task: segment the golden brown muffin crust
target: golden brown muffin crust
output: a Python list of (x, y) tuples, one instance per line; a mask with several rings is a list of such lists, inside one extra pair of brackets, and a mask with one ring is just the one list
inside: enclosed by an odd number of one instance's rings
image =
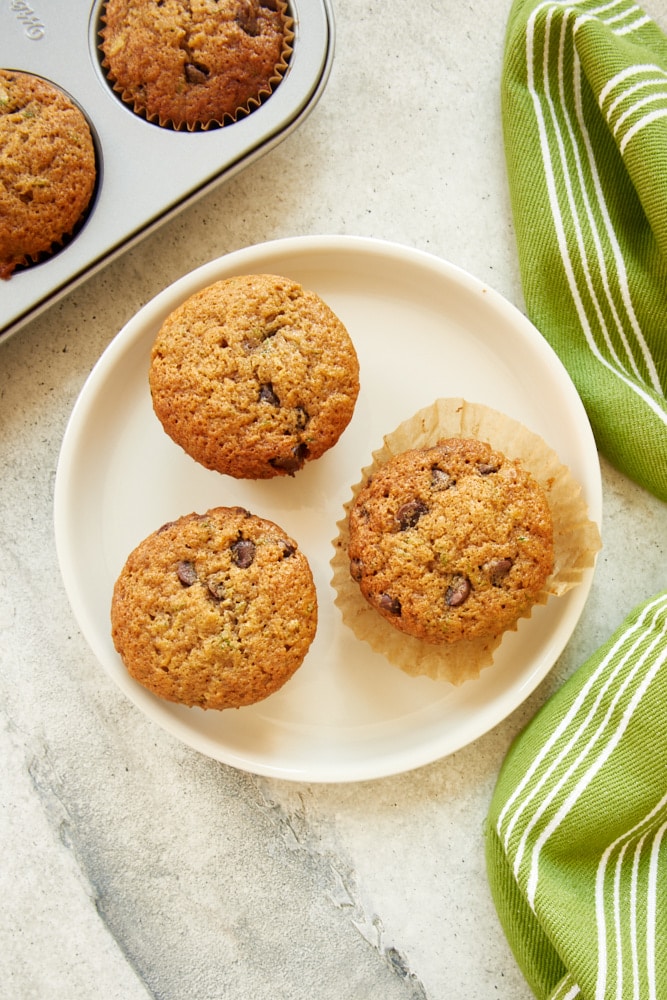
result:
[(89, 127), (83, 114), (62, 91), (36, 76), (0, 69), (0, 277), (9, 278), (17, 266), (35, 261), (72, 233), (88, 206), (94, 190), (96, 179), (95, 149)]
[(249, 110), (249, 102), (259, 103), (279, 81), (286, 68), (284, 56), (289, 53), (293, 35), (282, 3), (277, 0), (157, 0), (108, 0), (104, 8), (101, 46), (109, 79), (124, 101), (134, 105), (134, 110), (161, 124), (192, 128), (213, 122), (222, 124), (226, 117), (236, 118), (237, 113)]
[(240, 478), (257, 479), (294, 474), (306, 462), (317, 458), (335, 444), (352, 417), (359, 389), (359, 367), (355, 349), (344, 325), (320, 297), (287, 278), (274, 275), (244, 275), (220, 281), (190, 297), (166, 319), (153, 344), (149, 378), (154, 409), (166, 432), (191, 456), (208, 468)]
[(349, 545), (350, 571), (368, 602), (397, 629), (431, 643), (450, 643), (462, 639), (495, 636), (512, 627), (536, 600), (553, 568), (553, 528), (548, 502), (540, 485), (522, 467), (481, 441), (452, 437), (431, 448), (404, 452), (392, 458), (361, 488), (349, 515)]
[(300, 667), (314, 637), (317, 625), (317, 596), (309, 564), (296, 542), (274, 523), (239, 508), (215, 508), (201, 515), (193, 513), (167, 524), (143, 540), (129, 556), (115, 585), (111, 607), (112, 638), (130, 676), (161, 698), (191, 706), (219, 709), (253, 704), (278, 690)]

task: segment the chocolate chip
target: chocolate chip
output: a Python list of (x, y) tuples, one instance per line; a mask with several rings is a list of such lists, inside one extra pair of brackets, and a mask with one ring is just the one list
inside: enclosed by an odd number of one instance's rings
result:
[(498, 463), (487, 463), (481, 462), (476, 465), (481, 476), (486, 476), (495, 473), (499, 470), (500, 466)]
[(282, 558), (287, 558), (293, 555), (296, 551), (296, 545), (290, 541), (281, 538), (280, 543), (282, 550)]
[(276, 407), (280, 407), (280, 400), (273, 388), (272, 383), (271, 382), (260, 385), (259, 400), (261, 402), (266, 402)]
[(368, 509), (365, 505), (361, 504), (357, 504), (355, 508), (355, 512), (360, 520), (366, 523), (370, 520), (370, 513)]
[(296, 407), (296, 427), (301, 430), (305, 428), (309, 422), (310, 418), (309, 414), (301, 407)]
[(361, 580), (363, 573), (363, 563), (361, 559), (357, 558), (350, 559), (350, 574), (353, 579), (358, 582)]
[(177, 576), (183, 586), (189, 587), (195, 583), (198, 578), (194, 564), (191, 561), (183, 560), (177, 564)]
[(395, 616), (400, 616), (402, 611), (400, 600), (392, 597), (384, 592), (380, 597), (378, 603), (379, 608), (386, 611)]
[(502, 582), (508, 574), (514, 564), (511, 558), (507, 557), (505, 558), (497, 558), (489, 561), (482, 566), (482, 570), (489, 576), (492, 585), (496, 587), (501, 586)]
[(187, 82), (194, 85), (206, 83), (209, 76), (209, 71), (207, 67), (199, 63), (186, 62), (184, 65), (184, 71)]
[(236, 16), (236, 20), (242, 30), (251, 37), (256, 37), (259, 33), (256, 14), (251, 3), (246, 2)]
[(224, 574), (220, 573), (218, 574), (214, 574), (207, 579), (207, 588), (212, 597), (217, 601), (221, 601), (225, 595), (225, 579)]
[(248, 568), (254, 560), (256, 548), (254, 543), (248, 539), (240, 538), (231, 546), (232, 558), (235, 564), (242, 569)]
[(291, 476), (302, 467), (309, 453), (309, 449), (305, 443), (301, 442), (293, 448), (290, 454), (286, 456), (270, 459), (269, 463), (272, 467), (286, 472)]
[(452, 579), (451, 583), (446, 592), (445, 597), (446, 604), (450, 607), (458, 607), (464, 603), (468, 597), (471, 591), (471, 587), (469, 579), (462, 575), (455, 575)]
[(402, 532), (416, 525), (422, 515), (428, 512), (428, 506), (421, 500), (416, 498), (403, 504), (396, 513), (396, 518)]
[(436, 491), (445, 490), (455, 485), (455, 481), (450, 474), (434, 465), (431, 471), (431, 481), (430, 485), (432, 489)]

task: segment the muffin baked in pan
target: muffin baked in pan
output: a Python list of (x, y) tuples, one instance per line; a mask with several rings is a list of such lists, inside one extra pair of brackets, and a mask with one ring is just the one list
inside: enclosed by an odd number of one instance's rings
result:
[(11, 280), (3, 281), (0, 302), (0, 340), (16, 332), (22, 325), (190, 203), (271, 149), (300, 124), (317, 102), (326, 84), (333, 56), (333, 19), (329, 0), (287, 0), (291, 40), (287, 70), (277, 86), (237, 120), (203, 130), (177, 130), (148, 121), (123, 102), (106, 77), (99, 48), (103, 1), (75, 0), (53, 16), (48, 9), (30, 16), (6, 6), (0, 7), (0, 69), (35, 75), (67, 94), (86, 117), (96, 143), (97, 187), (85, 222), (56, 254), (12, 271)]

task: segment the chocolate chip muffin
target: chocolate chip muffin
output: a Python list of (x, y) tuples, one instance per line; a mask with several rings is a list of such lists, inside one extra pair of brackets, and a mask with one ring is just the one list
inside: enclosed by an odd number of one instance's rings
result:
[(239, 507), (219, 507), (200, 515), (193, 513), (166, 524), (142, 541), (128, 558), (114, 588), (111, 610), (112, 639), (131, 677), (162, 699), (207, 709), (221, 709), (251, 705), (276, 692), (300, 667), (315, 635), (317, 624), (317, 596), (308, 560), (282, 528)]
[(349, 568), (367, 602), (396, 629), (429, 643), (438, 644), (496, 636), (515, 625), (533, 606), (553, 568), (553, 525), (549, 506), (544, 490), (520, 464), (476, 439), (450, 438), (430, 447), (405, 451), (393, 456), (363, 485), (349, 513)]
[(1, 69), (0, 74), (0, 278), (9, 279), (17, 267), (38, 262), (59, 247), (77, 228), (84, 217), (93, 196), (97, 176), (95, 150), (90, 128), (81, 110), (58, 88), (37, 76)]
[(359, 366), (355, 349), (344, 325), (320, 297), (288, 278), (264, 274), (239, 276), (222, 280), (191, 296), (166, 319), (152, 346), (149, 380), (154, 410), (168, 435), (204, 467), (241, 479), (262, 479), (295, 474), (307, 462), (319, 458), (336, 443), (352, 417), (359, 389)]
[(103, 7), (101, 35), (102, 65), (113, 88), (135, 112), (162, 126), (192, 129), (224, 124), (250, 112), (272, 93), (285, 74), (293, 40), (292, 21), (282, 0), (204, 0), (196, 4), (179, 0), (108, 0)]

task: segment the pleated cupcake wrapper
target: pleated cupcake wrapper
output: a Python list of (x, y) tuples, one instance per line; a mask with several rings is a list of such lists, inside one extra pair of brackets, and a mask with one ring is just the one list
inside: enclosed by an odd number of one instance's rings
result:
[(82, 229), (91, 213), (95, 192), (94, 190), (89, 205), (73, 227), (67, 232), (62, 234), (59, 238), (52, 241), (50, 247), (33, 254), (23, 254), (22, 258), (15, 261), (11, 273), (22, 268), (28, 268), (48, 260), (69, 245)]
[[(176, 122), (170, 117), (163, 117), (157, 114), (149, 115), (146, 109), (132, 93), (116, 82), (111, 74), (110, 67), (106, 58), (102, 58), (101, 65), (113, 89), (124, 103), (128, 105), (138, 115), (150, 123), (177, 131), (205, 131), (231, 124), (251, 113), (262, 105), (272, 94), (283, 79), (293, 52), (294, 32), (294, 20), (288, 13), (288, 5), (280, 0), (278, 6), (285, 18), (285, 27), (283, 49), (280, 60), (276, 63), (274, 74), (269, 80), (266, 86), (232, 113), (226, 113), (218, 117), (195, 123)], [(102, 19), (104, 23), (104, 13)]]
[(58, 254), (74, 240), (85, 226), (93, 212), (98, 191), (100, 176), (99, 167), (96, 154), (96, 178), (89, 201), (82, 213), (71, 228), (52, 241), (50, 247), (33, 254), (24, 254), (21, 260), (16, 260), (13, 270), (30, 267), (41, 263)]
[(331, 562), (335, 602), (345, 623), (357, 637), (406, 672), (415, 676), (424, 675), (458, 685), (476, 677), (493, 662), (495, 652), (502, 642), (503, 635), (434, 645), (404, 634), (394, 628), (367, 603), (349, 570), (348, 543), (348, 515), (357, 495), (370, 476), (393, 456), (410, 449), (429, 447), (449, 437), (475, 438), (486, 442), (509, 458), (518, 459), (540, 484), (546, 492), (554, 524), (554, 569), (535, 604), (543, 604), (566, 593), (581, 582), (585, 572), (594, 565), (601, 543), (598, 526), (590, 520), (580, 486), (570, 471), (541, 437), (511, 418), (487, 406), (457, 398), (444, 398), (421, 410), (384, 437), (384, 444), (373, 453), (371, 463), (362, 470), (360, 481), (352, 488), (351, 498), (344, 506), (344, 517), (337, 522), (338, 534), (334, 541), (334, 555)]
[(21, 258), (15, 260), (11, 269), (10, 275), (19, 270), (43, 263), (59, 253), (75, 239), (87, 223), (94, 209), (99, 180), (99, 169), (97, 169), (97, 176), (89, 202), (81, 215), (70, 229), (58, 238), (53, 240), (48, 248), (32, 254), (25, 253)]
[[(95, 179), (88, 201), (78, 217), (71, 226), (51, 241), (50, 245), (32, 253), (26, 251), (19, 257), (15, 257), (11, 264), (0, 265), (0, 280), (9, 280), (15, 271), (34, 266), (43, 262), (56, 255), (74, 239), (85, 225), (93, 210), (99, 185), (100, 171), (98, 155), (93, 136), (93, 129), (84, 108), (70, 95), (55, 84), (45, 80), (49, 87), (59, 92), (79, 111), (89, 128), (95, 155)], [(17, 75), (30, 77), (34, 74), (17, 71)], [(4, 89), (0, 85), (0, 97), (5, 94)]]

